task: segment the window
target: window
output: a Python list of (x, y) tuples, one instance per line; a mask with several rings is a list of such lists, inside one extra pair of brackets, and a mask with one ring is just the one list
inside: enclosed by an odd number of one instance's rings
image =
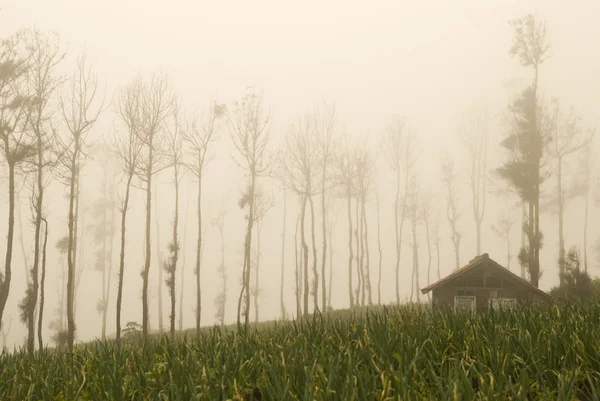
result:
[(507, 310), (514, 309), (517, 305), (517, 299), (513, 298), (497, 298), (495, 299), (491, 299), (489, 300), (490, 304), (490, 307), (495, 310), (504, 309), (502, 310)]
[(455, 295), (462, 296), (473, 296), (475, 295), (473, 290), (457, 289), (457, 294)]
[(475, 314), (476, 306), (476, 296), (455, 296), (454, 301), (454, 309), (456, 313), (462, 311), (469, 312)]

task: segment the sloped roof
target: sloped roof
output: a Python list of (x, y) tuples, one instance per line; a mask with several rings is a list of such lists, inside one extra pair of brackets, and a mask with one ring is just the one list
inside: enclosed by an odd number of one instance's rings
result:
[(487, 253), (478, 256), (473, 259), (466, 265), (455, 271), (449, 275), (426, 287), (421, 290), (422, 294), (425, 294), (467, 273), (484, 265), (490, 266), (498, 269), (502, 269), (502, 272), (519, 283), (525, 286), (532, 291), (537, 293), (542, 296), (552, 300), (554, 299), (553, 297), (536, 287), (526, 280), (513, 273), (499, 264), (489, 257)]

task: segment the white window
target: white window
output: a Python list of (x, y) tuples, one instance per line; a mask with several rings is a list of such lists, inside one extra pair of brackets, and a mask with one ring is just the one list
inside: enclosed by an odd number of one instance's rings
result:
[(492, 309), (497, 310), (501, 309), (506, 310), (515, 308), (517, 304), (517, 299), (513, 298), (493, 298), (489, 300), (490, 306)]
[(459, 311), (465, 311), (470, 312), (474, 314), (476, 309), (476, 296), (455, 296), (454, 301), (454, 310), (458, 312)]

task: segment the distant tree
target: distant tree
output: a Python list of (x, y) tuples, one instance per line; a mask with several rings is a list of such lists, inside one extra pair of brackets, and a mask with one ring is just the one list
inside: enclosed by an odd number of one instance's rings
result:
[(577, 193), (579, 188), (575, 187), (576, 191), (566, 191), (564, 181), (564, 168), (567, 163), (568, 157), (574, 154), (583, 148), (588, 146), (593, 136), (586, 134), (580, 125), (580, 117), (577, 116), (573, 108), (567, 113), (562, 113), (559, 102), (556, 98), (553, 103), (550, 143), (548, 147), (548, 154), (553, 162), (556, 164), (556, 172), (557, 182), (556, 193), (553, 200), (556, 205), (556, 210), (558, 217), (559, 255), (558, 259), (560, 283), (563, 284), (565, 265), (566, 262), (565, 257), (566, 253), (565, 249), (564, 230), (564, 214), (567, 202), (580, 194)]
[(183, 238), (182, 244), (180, 276), (179, 303), (178, 326), (178, 330), (181, 331), (183, 330), (183, 309), (184, 289), (185, 275), (186, 257), (187, 231), (187, 226), (189, 214), (189, 197), (186, 197), (186, 207), (184, 219)]
[(165, 282), (169, 290), (170, 304), (170, 336), (173, 341), (175, 337), (176, 301), (176, 274), (180, 251), (179, 234), (178, 236), (179, 224), (179, 192), (181, 179), (183, 178), (184, 172), (183, 168), (184, 164), (183, 141), (182, 128), (179, 123), (180, 119), (177, 106), (176, 105), (174, 113), (174, 125), (172, 129), (169, 129), (169, 135), (167, 141), (167, 155), (168, 165), (172, 168), (173, 178), (175, 208), (174, 213), (172, 239), (169, 245), (169, 258), (164, 263), (163, 267), (168, 276)]
[[(431, 275), (432, 255), (432, 249), (431, 245), (432, 241), (432, 234), (430, 229), (431, 223), (432, 225), (433, 199), (430, 193), (425, 193), (421, 195), (419, 208), (420, 216), (425, 228), (425, 236), (427, 243), (428, 260), (427, 265), (427, 286), (431, 285), (430, 284)], [(420, 291), (420, 288), (417, 288), (417, 291)]]
[[(158, 267), (157, 297), (158, 326), (161, 333), (164, 331), (163, 318), (163, 300), (162, 296), (163, 276), (163, 271), (165, 267), (161, 246), (160, 234), (161, 230), (159, 220), (160, 200), (160, 192), (157, 183), (155, 183), (154, 194), (155, 192), (155, 208), (154, 208), (156, 232), (156, 256)], [(168, 150), (165, 148), (164, 155), (168, 155)], [(168, 144), (166, 146), (168, 149)]]
[[(327, 310), (331, 310), (332, 306), (331, 302), (332, 296), (333, 270), (333, 257), (334, 253), (333, 242), (333, 234), (337, 221), (338, 214), (340, 210), (339, 208), (335, 208), (335, 213), (331, 213), (331, 203), (327, 209), (328, 211), (327, 219), (329, 220), (327, 226), (327, 232), (329, 247), (329, 269), (328, 290), (327, 301), (328, 299)], [(335, 199), (331, 197), (332, 198), (328, 198), (330, 203)]]
[(222, 209), (218, 216), (212, 220), (212, 224), (218, 228), (221, 241), (221, 262), (217, 270), (220, 276), (221, 282), (221, 292), (216, 297), (214, 302), (216, 308), (215, 317), (220, 325), (224, 325), (227, 295), (227, 281), (228, 277), (225, 264), (225, 240), (224, 229), (225, 217), (227, 213), (225, 202), (222, 202)]
[(12, 275), (12, 266), (15, 208), (15, 183), (19, 168), (23, 165), (24, 161), (35, 155), (35, 145), (26, 133), (28, 122), (28, 113), (32, 101), (31, 94), (27, 91), (26, 82), (29, 65), (29, 55), (21, 52), (20, 45), (24, 34), (18, 33), (8, 38), (0, 41), (0, 150), (8, 170), (8, 189), (2, 192), (8, 192), (8, 230), (4, 271), (0, 273), (0, 325), (3, 316), (10, 290)]
[(75, 313), (74, 309), (75, 295), (75, 284), (76, 226), (79, 215), (76, 211), (75, 202), (79, 203), (79, 177), (86, 157), (87, 137), (102, 110), (103, 102), (93, 108), (96, 98), (98, 83), (97, 79), (93, 74), (86, 61), (86, 56), (84, 52), (78, 60), (73, 74), (71, 86), (66, 100), (61, 97), (61, 109), (68, 133), (68, 139), (63, 142), (60, 150), (63, 155), (62, 159), (65, 169), (64, 177), (69, 189), (68, 222), (68, 240), (67, 263), (68, 267), (67, 276), (67, 314), (68, 336), (67, 343), (69, 350), (73, 349), (75, 334)]
[(581, 156), (579, 159), (579, 169), (575, 186), (578, 189), (575, 191), (584, 197), (584, 214), (583, 237), (583, 247), (584, 269), (587, 273), (588, 269), (588, 233), (589, 211), (589, 206), (590, 190), (592, 189), (595, 165), (597, 160), (595, 156), (595, 131), (593, 131), (594, 136), (589, 145), (584, 147), (581, 151)]
[(97, 311), (102, 317), (102, 331), (101, 338), (103, 341), (106, 337), (106, 325), (110, 295), (112, 274), (113, 258), (113, 248), (115, 229), (115, 212), (116, 206), (114, 202), (114, 190), (116, 183), (117, 171), (114, 157), (103, 144), (99, 144), (95, 151), (95, 160), (101, 164), (102, 168), (101, 186), (102, 196), (94, 202), (91, 212), (93, 220), (87, 230), (91, 231), (93, 241), (96, 246), (96, 260), (93, 268), (101, 275), (101, 285), (102, 287), (101, 296), (97, 304)]
[(377, 304), (381, 306), (381, 293), (382, 271), (382, 255), (381, 238), (380, 215), (380, 200), (379, 189), (375, 189), (376, 202), (377, 222), (377, 232), (378, 254), (378, 274), (377, 297)]
[(412, 174), (409, 178), (409, 188), (407, 206), (407, 217), (411, 224), (411, 230), (410, 243), (412, 247), (412, 271), (411, 282), (410, 301), (412, 304), (414, 295), (416, 288), (416, 294), (417, 302), (420, 302), (419, 279), (419, 244), (417, 230), (419, 223), (421, 219), (420, 190), (416, 180), (416, 175)]
[[(382, 145), (389, 164), (396, 176), (396, 187), (394, 207), (395, 240), (396, 250), (395, 278), (396, 286), (396, 302), (400, 304), (399, 280), (400, 282), (400, 266), (402, 246), (402, 240), (405, 218), (406, 220), (406, 207), (408, 199), (408, 178), (419, 155), (415, 147), (415, 139), (413, 134), (407, 131), (406, 125), (404, 119), (396, 118), (387, 129)], [(400, 183), (404, 177), (404, 185), (403, 194), (401, 198), (402, 187)]]
[[(270, 162), (267, 152), (271, 134), (271, 120), (270, 113), (265, 113), (263, 106), (263, 94), (257, 94), (254, 88), (248, 88), (241, 100), (234, 102), (229, 121), (230, 133), (233, 144), (241, 159), (235, 162), (248, 173), (248, 182), (240, 203), (241, 208), (248, 207), (247, 226), (244, 249), (243, 286), (242, 292), (245, 296), (245, 313), (244, 320), (246, 326), (249, 322), (250, 288), (250, 269), (252, 234), (253, 225), (255, 220), (255, 203), (257, 178), (266, 175), (270, 166)], [(238, 310), (237, 323), (241, 325), (240, 305), (238, 301)]]
[[(287, 209), (287, 195), (285, 189), (283, 191), (283, 215), (282, 240), (281, 263), (281, 268), (280, 272), (281, 276), (280, 283), (280, 306), (281, 318), (282, 320), (286, 318), (286, 312), (284, 298), (284, 288), (285, 266), (285, 260), (286, 238), (286, 231)], [(326, 244), (326, 242), (323, 243)]]
[(126, 218), (130, 200), (130, 192), (133, 178), (139, 166), (142, 148), (137, 131), (141, 129), (141, 84), (140, 80), (135, 80), (120, 91), (115, 106), (115, 111), (125, 126), (126, 134), (116, 132), (112, 139), (111, 147), (117, 158), (123, 173), (125, 184), (124, 195), (120, 196), (118, 206), (121, 216), (121, 225), (119, 266), (116, 307), (116, 342), (121, 340), (121, 311), (125, 261)]
[(361, 238), (360, 265), (363, 271), (363, 282), (361, 298), (361, 303), (364, 307), (365, 288), (368, 296), (368, 304), (372, 306), (372, 291), (370, 273), (370, 256), (368, 238), (368, 229), (366, 205), (374, 183), (375, 177), (375, 158), (365, 144), (357, 150), (356, 167), (356, 176), (357, 186), (356, 190), (357, 198), (357, 205), (360, 204), (360, 218), (358, 218)]
[(199, 338), (200, 334), (201, 312), (202, 308), (201, 299), (201, 255), (203, 247), (202, 208), (203, 184), (203, 178), (205, 170), (212, 158), (209, 152), (209, 148), (216, 139), (222, 119), (226, 114), (227, 110), (225, 105), (220, 104), (216, 101), (212, 101), (210, 105), (208, 111), (199, 118), (192, 117), (183, 133), (183, 139), (188, 148), (187, 157), (185, 164), (194, 178), (198, 180), (197, 215), (197, 239), (195, 265), (196, 285), (196, 337)]
[(435, 246), (436, 252), (437, 266), (436, 270), (437, 274), (437, 280), (441, 280), (440, 264), (441, 266), (440, 259), (440, 247), (441, 243), (440, 228), (440, 210), (438, 209), (436, 217), (432, 217), (431, 226), (431, 239)]
[(317, 254), (316, 247), (314, 209), (312, 198), (320, 189), (318, 180), (321, 176), (318, 169), (319, 145), (315, 129), (315, 125), (311, 116), (307, 115), (303, 118), (299, 118), (291, 125), (289, 133), (286, 137), (282, 179), (285, 188), (291, 191), (303, 200), (301, 211), (300, 230), (303, 253), (303, 269), (304, 287), (303, 312), (304, 316), (308, 315), (309, 292), (308, 263), (309, 248), (306, 239), (305, 231), (306, 209), (310, 203), (311, 216), (313, 267), (313, 288), (312, 292), (314, 304), (314, 310), (318, 311), (318, 292), (314, 290), (318, 287)]
[(460, 243), (462, 238), (462, 234), (459, 230), (458, 225), (458, 221), (460, 217), (460, 213), (458, 207), (458, 196), (456, 190), (456, 176), (454, 170), (454, 163), (447, 155), (442, 162), (442, 181), (446, 190), (446, 214), (452, 233), (451, 237), (454, 248), (456, 269), (460, 269)]
[(43, 217), (42, 220), (44, 223), (44, 239), (42, 249), (41, 277), (40, 280), (40, 299), (39, 303), (38, 324), (38, 341), (39, 349), (42, 350), (43, 348), (43, 336), (42, 338), (43, 330), (44, 304), (45, 300), (45, 285), (46, 271), (47, 251), (48, 229), (48, 224), (47, 219)]
[(172, 114), (175, 99), (167, 73), (161, 72), (151, 76), (147, 81), (138, 76), (138, 87), (139, 95), (139, 126), (134, 132), (145, 150), (145, 156), (140, 157), (137, 175), (146, 185), (146, 219), (145, 242), (145, 260), (142, 275), (143, 286), (142, 291), (142, 305), (143, 313), (142, 328), (144, 338), (148, 335), (149, 316), (148, 297), (149, 273), (151, 262), (151, 238), (152, 182), (154, 175), (164, 167), (160, 156), (163, 144), (163, 132), (166, 121)]
[(514, 224), (514, 220), (508, 216), (503, 215), (499, 219), (497, 223), (491, 227), (493, 231), (504, 243), (506, 245), (507, 269), (510, 270), (510, 263), (512, 258), (511, 247), (511, 235), (512, 228)]
[(576, 246), (572, 246), (569, 250), (565, 258), (565, 268), (564, 275), (561, 280), (561, 284), (557, 287), (553, 287), (550, 292), (550, 294), (556, 297), (575, 298), (585, 299), (593, 296), (595, 292), (594, 284), (589, 274), (581, 269), (580, 262), (580, 254), (579, 250)]
[(354, 302), (352, 278), (352, 263), (354, 258), (353, 245), (352, 204), (352, 198), (354, 195), (356, 186), (355, 177), (356, 168), (354, 156), (349, 144), (347, 134), (344, 134), (341, 143), (336, 152), (333, 161), (332, 179), (334, 184), (340, 188), (340, 195), (347, 200), (348, 233), (348, 287), (350, 308), (353, 308), (355, 304)]
[(481, 255), (481, 232), (483, 219), (485, 215), (488, 174), (487, 163), (490, 132), (489, 120), (486, 114), (481, 110), (476, 116), (469, 120), (465, 121), (462, 132), (461, 139), (462, 144), (466, 152), (467, 163), (468, 165), (467, 170), (469, 177), (471, 191), (473, 214), (476, 232), (476, 249), (477, 255)]
[(540, 118), (542, 109), (538, 100), (538, 85), (539, 69), (541, 65), (547, 58), (547, 53), (550, 48), (545, 21), (536, 19), (532, 14), (511, 22), (515, 29), (515, 34), (509, 54), (518, 58), (523, 66), (531, 66), (534, 71), (533, 82), (514, 103), (511, 109), (513, 120), (513, 130), (502, 143), (508, 154), (508, 159), (498, 170), (502, 178), (509, 182), (519, 194), (522, 200), (528, 204), (528, 216), (529, 220), (525, 226), (528, 242), (526, 248), (522, 248), (520, 254), (520, 261), (522, 265), (526, 265), (530, 273), (532, 284), (537, 287), (540, 273), (539, 264), (539, 254), (542, 243), (542, 235), (539, 228), (540, 188), (543, 178), (541, 167), (542, 161), (547, 143), (547, 139), (542, 127)]
[(335, 106), (324, 101), (322, 111), (320, 108), (315, 112), (316, 130), (320, 149), (319, 150), (320, 157), (319, 166), (321, 173), (321, 204), (322, 226), (322, 249), (321, 280), (322, 299), (321, 301), (322, 309), (325, 310), (327, 303), (326, 274), (327, 252), (328, 248), (327, 237), (327, 222), (326, 195), (328, 187), (329, 179), (328, 179), (331, 161), (334, 151), (335, 142), (333, 137), (333, 133), (336, 121), (336, 111)]
[[(41, 227), (43, 218), (44, 192), (49, 180), (44, 176), (50, 169), (55, 160), (53, 153), (54, 128), (52, 124), (52, 118), (55, 113), (56, 109), (53, 105), (57, 91), (62, 83), (62, 79), (57, 76), (57, 67), (66, 54), (61, 50), (58, 35), (43, 35), (36, 31), (27, 31), (23, 44), (27, 49), (30, 67), (26, 74), (26, 83), (31, 95), (31, 103), (28, 112), (29, 130), (35, 154), (29, 165), (25, 167), (33, 176), (31, 203), (33, 211), (34, 237), (33, 265), (28, 276), (28, 287), (22, 305), (25, 309), (22, 311), (28, 327), (27, 349), (31, 354), (35, 349), (35, 316), (38, 305), (39, 279), (39, 268), (41, 256)], [(21, 229), (21, 245), (24, 251), (22, 235)], [(26, 256), (24, 255), (26, 266), (29, 266)]]

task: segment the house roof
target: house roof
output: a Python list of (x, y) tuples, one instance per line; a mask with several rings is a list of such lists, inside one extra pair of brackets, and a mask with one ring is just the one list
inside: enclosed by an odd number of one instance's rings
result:
[(540, 295), (549, 299), (554, 299), (553, 297), (536, 287), (526, 280), (513, 273), (499, 264), (489, 257), (487, 253), (478, 256), (473, 259), (466, 265), (447, 276), (421, 290), (422, 294), (425, 294), (467, 273), (484, 265), (490, 266), (496, 268), (502, 269), (503, 273), (507, 275), (519, 283), (525, 286), (532, 291), (537, 293)]

